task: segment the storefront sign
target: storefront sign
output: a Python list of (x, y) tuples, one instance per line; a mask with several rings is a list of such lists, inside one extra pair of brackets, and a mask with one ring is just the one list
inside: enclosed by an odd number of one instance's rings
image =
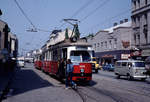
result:
[(128, 59), (130, 56), (130, 54), (121, 54), (121, 59)]

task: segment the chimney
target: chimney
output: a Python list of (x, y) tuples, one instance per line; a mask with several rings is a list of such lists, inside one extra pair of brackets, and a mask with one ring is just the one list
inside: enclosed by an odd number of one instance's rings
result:
[(128, 22), (128, 19), (124, 19), (124, 22)]
[(117, 23), (115, 21), (114, 26), (117, 26)]
[(120, 24), (123, 24), (124, 23), (123, 20), (120, 20)]

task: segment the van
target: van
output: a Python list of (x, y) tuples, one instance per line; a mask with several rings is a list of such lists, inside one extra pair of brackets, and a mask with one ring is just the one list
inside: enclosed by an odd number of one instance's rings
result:
[(144, 61), (136, 60), (120, 60), (116, 62), (115, 66), (115, 70), (114, 71), (118, 78), (120, 78), (120, 76), (127, 76), (127, 78), (131, 80), (132, 79), (137, 78), (141, 78), (139, 79), (144, 80), (148, 77), (144, 74), (146, 72), (145, 65)]

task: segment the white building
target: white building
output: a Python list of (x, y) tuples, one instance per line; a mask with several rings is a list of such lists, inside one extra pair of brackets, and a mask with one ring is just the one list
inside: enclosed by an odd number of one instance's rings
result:
[(96, 57), (100, 58), (102, 63), (103, 60), (104, 62), (113, 63), (117, 60), (123, 59), (127, 59), (130, 55), (131, 43), (131, 37), (132, 31), (131, 22), (127, 22), (129, 21), (126, 19), (124, 21), (120, 21), (120, 24), (104, 30), (101, 30), (94, 35), (94, 37), (92, 37), (88, 38), (88, 41), (92, 46), (95, 52)]

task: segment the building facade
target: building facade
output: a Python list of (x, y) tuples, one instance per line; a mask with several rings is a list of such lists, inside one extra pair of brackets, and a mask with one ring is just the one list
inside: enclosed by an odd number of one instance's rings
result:
[(122, 20), (119, 25), (116, 25), (108, 29), (102, 30), (98, 32), (92, 37), (88, 37), (88, 44), (89, 42), (92, 46), (95, 52), (95, 56), (99, 58), (101, 64), (106, 63), (113, 63), (118, 60), (122, 59), (126, 59), (130, 56), (131, 42), (131, 35), (132, 31), (131, 22), (127, 22), (129, 21), (126, 19), (124, 21)]
[(13, 69), (13, 65), (14, 67), (16, 62), (15, 61), (15, 60), (17, 56), (18, 52), (18, 40), (16, 36), (17, 35), (15, 35), (11, 33), (9, 28), (6, 22), (5, 22), (1, 20), (0, 21), (0, 73), (6, 72)]
[(134, 46), (136, 48), (141, 50), (141, 55), (146, 58), (148, 56), (150, 56), (150, 0), (132, 0), (132, 17), (131, 15), (132, 21), (132, 27), (133, 31), (132, 38), (133, 43), (132, 41), (132, 46)]

